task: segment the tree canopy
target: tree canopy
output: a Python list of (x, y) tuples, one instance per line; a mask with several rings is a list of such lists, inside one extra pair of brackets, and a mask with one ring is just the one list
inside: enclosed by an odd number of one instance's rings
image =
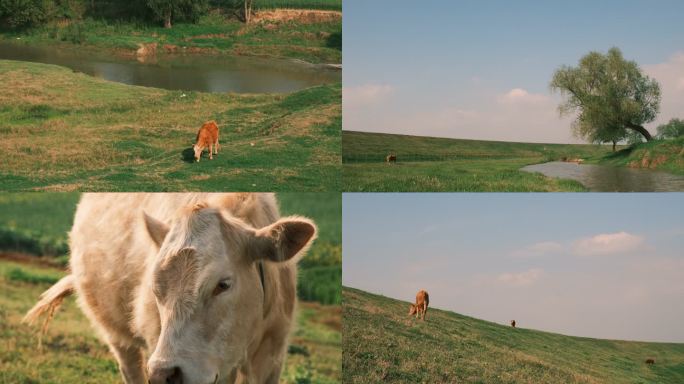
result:
[(619, 141), (625, 139), (630, 131), (639, 132), (648, 142), (653, 137), (642, 125), (654, 120), (658, 113), (661, 95), (658, 83), (642, 73), (636, 62), (625, 60), (619, 48), (611, 48), (606, 54), (591, 52), (581, 58), (577, 67), (563, 66), (554, 73), (550, 86), (552, 90), (557, 90), (566, 99), (559, 106), (560, 115), (579, 113), (573, 124), (574, 134), (593, 142)]
[(676, 118), (672, 118), (667, 124), (663, 124), (657, 127), (657, 134), (659, 138), (665, 139), (669, 139), (684, 136), (684, 120)]

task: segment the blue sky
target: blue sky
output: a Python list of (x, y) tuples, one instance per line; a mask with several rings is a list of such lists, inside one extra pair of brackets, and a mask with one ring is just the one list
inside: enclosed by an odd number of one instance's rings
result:
[(684, 24), (680, 16), (684, 13), (684, 1), (577, 1), (569, 2), (525, 1), (431, 1), (425, 4), (402, 0), (344, 0), (343, 35), (344, 129), (453, 137), (544, 142), (577, 142), (570, 134), (570, 119), (560, 119), (555, 109), (560, 99), (549, 91), (548, 84), (553, 72), (562, 65), (575, 65), (582, 56), (592, 50), (604, 52), (613, 46), (619, 47), (627, 58), (640, 64), (647, 74), (660, 81), (663, 92), (662, 114), (649, 128), (682, 114), (684, 107)]
[(515, 318), (521, 327), (539, 329), (571, 335), (617, 339), (684, 342), (684, 307), (680, 305), (684, 295), (684, 194), (464, 194), (343, 194), (343, 285), (410, 301), (421, 288), (430, 292), (432, 306), (503, 324)]

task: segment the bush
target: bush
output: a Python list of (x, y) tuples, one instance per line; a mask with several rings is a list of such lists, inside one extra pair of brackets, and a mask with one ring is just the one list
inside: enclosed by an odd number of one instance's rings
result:
[(27, 230), (21, 230), (14, 228), (0, 228), (0, 249), (12, 251), (22, 252), (38, 256), (60, 256), (68, 253), (68, 246), (67, 241), (63, 239), (55, 238), (31, 231)]
[(684, 120), (675, 118), (673, 118), (666, 124), (661, 125), (657, 127), (657, 137), (663, 139), (670, 139), (684, 136)]
[(37, 25), (49, 19), (54, 11), (54, 3), (49, 0), (0, 0), (0, 23), (3, 27), (15, 29), (28, 27)]

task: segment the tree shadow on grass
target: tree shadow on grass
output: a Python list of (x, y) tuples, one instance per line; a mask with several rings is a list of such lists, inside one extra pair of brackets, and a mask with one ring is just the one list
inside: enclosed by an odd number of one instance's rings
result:
[(625, 158), (627, 157), (636, 149), (637, 145), (632, 145), (628, 147), (619, 151), (610, 153), (610, 154), (604, 156), (605, 159), (612, 159)]

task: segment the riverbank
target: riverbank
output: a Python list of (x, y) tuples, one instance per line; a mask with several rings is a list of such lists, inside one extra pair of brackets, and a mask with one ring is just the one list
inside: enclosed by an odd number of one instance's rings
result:
[[(340, 190), (340, 175), (341, 83), (319, 86), (288, 94), (238, 95), (166, 90), (125, 85), (102, 80), (58, 66), (0, 60), (0, 83), (4, 84), (0, 98), (0, 148), (5, 158), (0, 165), (0, 181), (5, 191), (131, 191), (216, 191), (229, 189), (243, 191), (325, 191)], [(212, 160), (204, 156), (200, 163), (193, 163), (191, 147), (201, 124), (207, 120), (216, 120), (220, 127), (221, 152)]]
[(680, 175), (684, 175), (684, 137), (668, 140), (654, 140), (650, 142), (637, 144), (606, 156), (599, 161), (600, 164), (625, 167), (639, 169), (645, 169), (658, 170)]
[[(608, 146), (572, 144), (541, 144), (467, 140), (343, 131), (342, 135), (343, 157), (343, 191), (484, 191), (495, 192), (512, 191), (517, 192), (540, 191), (587, 191), (586, 187), (577, 181), (548, 177), (541, 174), (524, 172), (520, 170), (524, 166), (554, 161), (568, 161), (581, 159), (583, 163), (619, 166), (629, 166), (643, 149), (650, 149), (649, 153), (670, 154), (667, 162), (662, 162), (652, 168), (679, 174), (683, 171), (681, 141), (647, 143), (630, 152), (628, 148), (618, 147), (622, 150), (614, 154)], [(391, 153), (396, 154), (398, 163), (389, 165), (385, 163), (385, 156)], [(632, 157), (625, 156), (628, 151)]]
[(30, 45), (41, 45), (50, 44), (73, 45), (87, 49), (105, 50), (111, 54), (148, 60), (157, 55), (172, 54), (233, 55), (294, 59), (314, 64), (340, 64), (342, 55), (342, 13), (338, 11), (308, 10), (270, 10), (257, 12), (254, 22), (245, 24), (234, 18), (215, 10), (203, 17), (195, 24), (179, 23), (168, 29), (145, 23), (96, 20), (90, 19), (54, 22), (21, 31), (0, 31), (0, 39)]

